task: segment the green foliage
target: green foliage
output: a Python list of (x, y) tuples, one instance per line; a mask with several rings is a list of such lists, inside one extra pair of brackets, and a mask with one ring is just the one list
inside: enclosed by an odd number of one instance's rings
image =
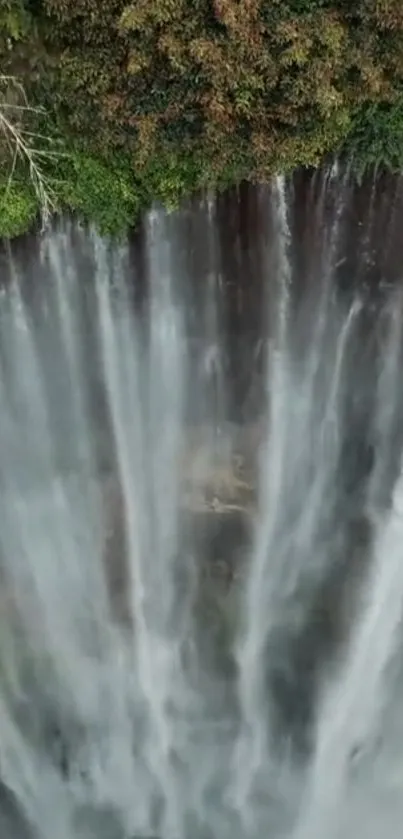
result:
[(206, 186), (220, 189), (244, 179), (263, 180), (277, 171), (318, 164), (323, 157), (340, 149), (354, 158), (359, 172), (372, 164), (401, 169), (403, 74), (403, 2), (397, 0), (170, 0), (3, 0), (0, 13), (0, 55), (4, 73), (19, 75), (32, 105), (45, 107), (47, 116), (40, 133), (59, 138), (60, 160), (49, 163), (48, 173), (60, 207), (66, 206), (97, 223), (103, 231), (115, 233), (134, 223), (143, 209), (154, 199), (174, 208), (185, 195)]
[[(18, 41), (28, 34), (29, 28), (29, 18), (23, 0), (2, 0), (0, 12), (0, 37), (5, 36), (10, 40)], [(10, 42), (8, 46), (10, 49)]]
[(140, 183), (143, 201), (146, 205), (154, 201), (160, 202), (169, 210), (176, 209), (184, 197), (204, 187), (207, 181), (202, 162), (198, 160), (196, 155), (183, 149), (173, 147), (161, 150), (148, 159), (144, 167), (137, 170)]
[(403, 170), (403, 95), (394, 103), (384, 103), (366, 104), (357, 112), (352, 123), (352, 127), (344, 146), (345, 153), (352, 158), (353, 166), (360, 180), (369, 168), (382, 168), (397, 172)]
[(2, 237), (8, 239), (14, 238), (30, 229), (39, 215), (39, 209), (37, 200), (34, 191), (29, 183), (23, 181), (15, 180), (11, 183), (5, 180), (0, 180), (0, 232)]
[(78, 212), (85, 220), (94, 222), (102, 234), (119, 235), (136, 223), (140, 209), (140, 199), (132, 170), (128, 164), (124, 165), (124, 161), (104, 160), (98, 157), (93, 157), (84, 152), (78, 151), (58, 161), (57, 174), (53, 182), (60, 206)]

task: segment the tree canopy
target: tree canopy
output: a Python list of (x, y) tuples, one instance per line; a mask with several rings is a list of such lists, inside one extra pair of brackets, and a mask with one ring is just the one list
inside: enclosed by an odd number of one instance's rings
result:
[[(325, 155), (337, 153), (353, 154), (360, 171), (373, 164), (401, 169), (403, 152), (403, 9), (401, 0), (172, 0), (10, 0), (3, 0), (0, 15), (0, 52), (2, 73), (19, 79), (35, 112), (26, 113), (36, 132), (51, 141), (58, 154), (43, 159), (47, 175), (60, 202), (96, 219), (104, 229), (117, 230), (135, 221), (136, 214), (154, 198), (172, 204), (191, 191), (209, 185), (218, 188), (244, 179), (261, 180), (298, 166), (316, 166)], [(0, 233), (5, 227), (0, 206)]]

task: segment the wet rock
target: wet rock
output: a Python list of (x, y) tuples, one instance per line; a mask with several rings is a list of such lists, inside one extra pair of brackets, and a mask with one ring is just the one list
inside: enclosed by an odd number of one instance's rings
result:
[[(256, 484), (253, 461), (257, 456), (257, 449), (262, 432), (260, 425), (227, 430), (217, 444), (217, 449), (212, 447), (211, 430), (193, 428), (189, 430), (180, 461), (179, 470), (181, 485), (180, 524), (182, 532), (181, 543), (189, 546), (199, 557), (203, 574), (211, 575), (218, 583), (229, 586), (238, 569), (246, 548), (250, 542), (252, 518), (256, 503)], [(103, 478), (101, 487), (104, 535), (104, 549), (103, 560), (112, 620), (131, 626), (132, 622), (128, 593), (128, 572), (124, 499), (117, 474), (111, 473)]]
[(227, 588), (242, 568), (246, 552), (251, 540), (251, 521), (249, 516), (242, 511), (237, 510), (231, 513), (223, 512), (214, 514), (204, 511), (197, 515), (187, 514), (185, 526), (191, 531), (191, 538), (196, 548), (200, 563), (201, 576), (223, 583)]
[(15, 795), (9, 787), (0, 779), (0, 836), (6, 839), (34, 839), (34, 833), (23, 813)]

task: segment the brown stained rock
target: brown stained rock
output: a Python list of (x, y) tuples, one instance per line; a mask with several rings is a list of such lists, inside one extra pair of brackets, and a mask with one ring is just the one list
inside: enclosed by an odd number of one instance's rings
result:
[[(208, 577), (215, 580), (217, 585), (228, 589), (240, 571), (240, 565), (250, 541), (252, 519), (256, 504), (256, 470), (257, 454), (262, 436), (262, 425), (256, 423), (213, 443), (209, 429), (189, 429), (179, 464), (179, 478), (182, 488), (179, 514), (184, 543), (190, 545), (200, 559), (202, 577)], [(112, 473), (102, 482), (102, 502), (105, 539), (103, 559), (112, 619), (125, 624), (132, 624), (127, 584), (129, 571), (127, 560), (124, 499), (118, 476)]]
[(263, 440), (264, 430), (262, 421), (249, 426), (230, 428), (228, 432), (224, 429), (223, 434), (214, 440), (202, 429), (192, 429), (185, 442), (180, 463), (180, 476), (183, 488), (183, 506), (188, 507), (195, 512), (202, 512), (206, 510), (217, 513), (242, 511), (249, 512), (255, 507), (256, 497), (258, 454)]

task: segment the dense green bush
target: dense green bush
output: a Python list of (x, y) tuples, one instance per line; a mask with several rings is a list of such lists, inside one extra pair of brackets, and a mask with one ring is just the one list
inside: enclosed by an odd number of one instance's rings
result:
[(10, 183), (4, 179), (0, 179), (0, 228), (1, 236), (5, 238), (13, 238), (27, 231), (33, 224), (38, 216), (38, 203), (34, 192), (29, 182), (25, 181), (22, 182), (16, 179)]
[(90, 156), (84, 152), (77, 152), (59, 162), (53, 185), (61, 206), (77, 211), (84, 219), (93, 221), (103, 233), (118, 234), (136, 223), (140, 209), (140, 197), (135, 185), (130, 166), (124, 164), (124, 160), (117, 162), (111, 159), (105, 161), (98, 157)]
[(403, 93), (402, 97), (393, 103), (374, 103), (366, 104), (360, 108), (352, 121), (352, 126), (345, 145), (346, 152), (352, 159), (356, 174), (361, 179), (370, 168), (377, 169), (381, 168), (396, 172), (403, 171)]
[[(401, 169), (403, 80), (403, 2), (397, 0), (169, 0), (12, 0), (3, 0), (0, 16), (0, 56), (3, 73), (14, 73), (23, 83), (31, 103), (47, 111), (39, 122), (48, 149), (54, 144), (60, 157), (43, 160), (43, 169), (59, 207), (67, 206), (98, 223), (102, 230), (115, 233), (134, 223), (142, 209), (155, 199), (174, 207), (184, 195), (207, 185), (219, 188), (243, 179), (260, 180), (301, 165), (317, 165), (324, 155), (341, 151), (354, 156), (359, 173), (374, 164)], [(8, 151), (0, 141), (0, 159), (4, 159)]]

